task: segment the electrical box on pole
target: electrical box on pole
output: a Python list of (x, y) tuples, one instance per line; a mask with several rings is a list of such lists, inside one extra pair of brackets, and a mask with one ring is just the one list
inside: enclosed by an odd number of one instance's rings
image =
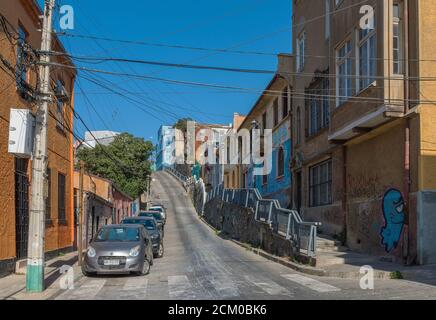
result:
[(8, 152), (19, 158), (30, 158), (33, 152), (34, 140), (35, 117), (30, 110), (26, 109), (11, 109), (10, 114), (9, 135)]

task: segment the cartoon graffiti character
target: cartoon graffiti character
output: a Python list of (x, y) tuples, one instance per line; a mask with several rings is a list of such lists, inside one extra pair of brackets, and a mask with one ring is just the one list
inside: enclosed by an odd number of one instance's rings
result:
[(405, 218), (404, 207), (404, 200), (401, 192), (395, 189), (389, 189), (385, 194), (383, 198), (383, 213), (385, 222), (385, 226), (381, 230), (380, 234), (382, 238), (382, 244), (384, 245), (386, 252), (390, 252), (396, 248), (399, 242), (403, 227)]

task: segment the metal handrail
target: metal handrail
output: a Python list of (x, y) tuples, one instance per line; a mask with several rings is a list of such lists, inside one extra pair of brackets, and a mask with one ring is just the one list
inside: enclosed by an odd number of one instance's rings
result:
[[(298, 212), (299, 211), (282, 208), (278, 200), (274, 199), (264, 199), (261, 195), (258, 189), (253, 188), (249, 189), (225, 189), (220, 185), (209, 192), (206, 199), (209, 201), (218, 197), (223, 201), (236, 204), (247, 208), (251, 208), (254, 212), (256, 221), (269, 224), (274, 231), (293, 243), (298, 252), (306, 254), (311, 257), (316, 257), (316, 248), (317, 228), (322, 224), (318, 222), (304, 222)], [(280, 215), (284, 215), (288, 218), (281, 219)], [(282, 223), (285, 219), (287, 223)]]

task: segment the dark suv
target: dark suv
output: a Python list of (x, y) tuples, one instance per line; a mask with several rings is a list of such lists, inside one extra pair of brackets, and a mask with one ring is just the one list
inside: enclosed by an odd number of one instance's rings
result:
[(154, 218), (150, 217), (136, 217), (132, 218), (125, 218), (122, 222), (122, 224), (138, 224), (143, 225), (148, 232), (151, 238), (152, 242), (153, 254), (155, 258), (159, 258), (163, 257), (164, 253), (164, 248), (162, 236), (160, 229), (157, 224)]

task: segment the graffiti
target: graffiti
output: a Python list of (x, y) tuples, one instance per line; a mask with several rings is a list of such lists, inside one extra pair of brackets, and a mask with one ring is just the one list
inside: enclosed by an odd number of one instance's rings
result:
[(390, 252), (398, 246), (399, 240), (403, 229), (405, 217), (404, 208), (404, 200), (401, 192), (395, 189), (389, 189), (385, 194), (383, 198), (382, 206), (385, 223), (385, 225), (381, 230), (380, 234), (382, 238), (382, 244), (385, 248), (386, 252)]

